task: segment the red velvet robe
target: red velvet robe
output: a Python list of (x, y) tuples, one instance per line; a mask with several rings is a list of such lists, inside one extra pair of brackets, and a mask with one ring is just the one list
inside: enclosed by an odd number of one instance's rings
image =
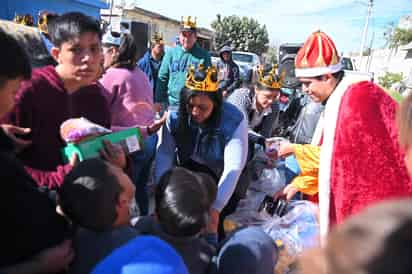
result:
[(404, 161), (404, 155), (401, 151), (397, 139), (398, 135), (395, 120), (397, 104), (388, 94), (375, 84), (369, 81), (359, 82), (343, 78), (340, 89), (327, 102), (323, 124), (323, 136), (320, 161), (319, 177), (320, 211), (321, 234), (325, 235), (329, 226), (340, 223), (349, 216), (374, 203), (385, 199), (412, 196), (412, 183), (408, 176)]

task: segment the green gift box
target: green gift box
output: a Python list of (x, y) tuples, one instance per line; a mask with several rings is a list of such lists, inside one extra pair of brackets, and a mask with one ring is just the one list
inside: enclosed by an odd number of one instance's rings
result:
[(143, 140), (141, 132), (138, 128), (131, 128), (124, 130), (104, 135), (78, 143), (69, 143), (62, 151), (64, 162), (65, 160), (66, 164), (75, 152), (78, 156), (79, 161), (96, 157), (100, 156), (99, 152), (103, 147), (103, 139), (115, 144), (120, 144), (127, 154), (137, 151), (142, 150), (143, 146)]

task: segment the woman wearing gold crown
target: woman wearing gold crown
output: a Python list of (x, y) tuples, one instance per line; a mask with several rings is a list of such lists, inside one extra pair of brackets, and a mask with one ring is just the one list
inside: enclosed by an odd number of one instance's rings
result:
[[(280, 93), (281, 84), (281, 80), (276, 73), (276, 68), (275, 66), (270, 70), (265, 72), (263, 68), (258, 69), (259, 78), (253, 89), (242, 88), (235, 90), (228, 98), (226, 101), (234, 105), (243, 113), (248, 125), (248, 161), (253, 157), (255, 149), (255, 145), (258, 144), (258, 147), (265, 147), (267, 138), (272, 137), (273, 130), (277, 125), (279, 117), (279, 106), (277, 99)], [(236, 190), (236, 196), (241, 199), (245, 194), (250, 181), (250, 180), (246, 167)]]
[[(217, 74), (215, 67), (206, 69), (200, 64), (198, 69), (190, 68), (185, 85), (181, 93), (179, 111), (171, 111), (164, 127), (156, 158), (155, 178), (158, 182), (160, 177), (174, 165), (183, 166), (192, 170), (207, 172), (215, 178), (218, 185), (218, 193), (211, 214), (211, 229), (216, 231), (219, 213), (225, 208), (235, 189), (239, 178), (247, 159), (247, 123), (242, 114), (236, 107), (223, 101), (221, 93), (218, 89)], [(220, 215), (225, 215), (225, 211)]]

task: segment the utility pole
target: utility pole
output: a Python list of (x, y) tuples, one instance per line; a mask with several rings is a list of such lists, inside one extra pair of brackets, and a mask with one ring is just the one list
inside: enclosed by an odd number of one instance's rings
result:
[(114, 0), (111, 0), (110, 7), (109, 23), (110, 26), (111, 22), (112, 16), (113, 14), (112, 15), (113, 8)]
[(373, 31), (372, 36), (369, 48), (370, 52), (369, 50), (369, 55), (367, 60), (367, 64), (366, 66), (367, 70), (365, 71), (369, 72), (370, 71), (370, 67), (372, 62), (373, 55), (373, 51), (372, 49), (375, 35), (375, 31), (374, 33)]
[(371, 16), (373, 5), (373, 0), (368, 0), (368, 10), (365, 24), (362, 36), (361, 46), (359, 56), (359, 70), (360, 68), (361, 70), (363, 53), (366, 41), (367, 34), (368, 30), (369, 20)]

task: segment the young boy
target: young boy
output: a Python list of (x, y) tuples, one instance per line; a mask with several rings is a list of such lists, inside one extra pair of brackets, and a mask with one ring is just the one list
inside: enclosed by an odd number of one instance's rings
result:
[(96, 264), (108, 255), (115, 249), (121, 246), (137, 236), (138, 232), (130, 226), (131, 212), (136, 205), (135, 200), (135, 188), (129, 177), (119, 168), (99, 158), (94, 158), (83, 161), (75, 165), (72, 171), (65, 177), (63, 185), (58, 189), (59, 205), (62, 212), (78, 227), (73, 242), (76, 256), (69, 269), (69, 273), (74, 274), (83, 274), (90, 273)]
[[(24, 132), (24, 129), (19, 128), (8, 125), (0, 125), (0, 180), (2, 184), (2, 190), (0, 196), (0, 205), (3, 219), (0, 240), (2, 247), (0, 254), (0, 273), (57, 273), (66, 268), (73, 258), (73, 254), (70, 241), (65, 241), (68, 230), (68, 225), (62, 216), (58, 215), (55, 210), (55, 206), (46, 193), (40, 192), (37, 188), (35, 181), (27, 174), (22, 165), (15, 156), (16, 144), (11, 134), (17, 132)], [(11, 36), (0, 30), (0, 50), (4, 55), (0, 64), (0, 117), (12, 109), (14, 105), (14, 96), (18, 89), (21, 81), (25, 79), (30, 79), (31, 69), (29, 59), (25, 52)]]
[[(23, 83), (16, 97), (16, 107), (8, 116), (6, 120), (17, 126), (31, 129), (31, 133), (28, 137), (33, 143), (23, 151), (19, 156), (25, 165), (27, 170), (33, 177), (39, 185), (54, 188), (61, 184), (64, 176), (71, 169), (75, 159), (73, 157), (71, 164), (64, 165), (61, 155), (61, 150), (65, 145), (59, 134), (60, 125), (66, 120), (70, 118), (84, 117), (97, 124), (110, 128), (111, 117), (107, 103), (101, 92), (102, 87), (95, 83), (102, 62), (101, 41), (101, 31), (98, 23), (95, 19), (77, 12), (64, 14), (56, 19), (50, 30), (50, 36), (54, 46), (50, 51), (58, 66), (47, 66), (33, 71), (31, 79)], [(122, 168), (126, 168), (126, 159), (123, 151), (107, 143), (104, 155), (107, 160)]]
[(216, 197), (217, 188), (212, 177), (202, 173), (196, 173), (181, 167), (175, 167), (164, 174), (156, 188), (155, 195), (155, 209), (156, 217), (143, 217), (137, 222), (135, 226), (141, 233), (154, 235), (159, 237), (167, 242), (176, 249), (183, 259), (190, 273), (208, 273), (212, 267), (211, 260), (215, 253), (214, 248), (203, 239), (198, 236), (206, 227), (208, 223), (208, 214), (212, 204)]

